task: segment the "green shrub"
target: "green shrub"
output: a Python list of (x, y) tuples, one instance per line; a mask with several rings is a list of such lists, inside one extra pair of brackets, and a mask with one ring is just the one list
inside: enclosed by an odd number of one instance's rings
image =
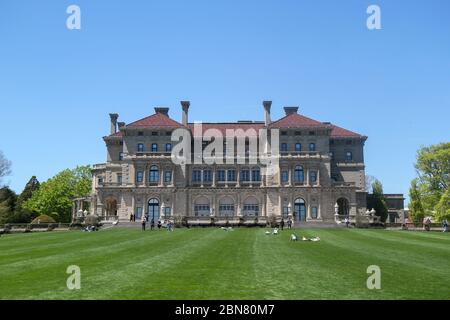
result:
[(55, 223), (55, 220), (51, 217), (47, 215), (43, 214), (35, 218), (31, 223), (31, 224), (46, 223)]

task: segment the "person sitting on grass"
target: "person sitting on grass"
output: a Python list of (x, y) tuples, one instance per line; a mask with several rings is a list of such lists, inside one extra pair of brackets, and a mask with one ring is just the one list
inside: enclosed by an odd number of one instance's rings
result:
[(290, 241), (297, 241), (298, 240), (296, 234), (291, 234), (290, 239)]
[(273, 233), (274, 235), (278, 235), (278, 228), (274, 228)]

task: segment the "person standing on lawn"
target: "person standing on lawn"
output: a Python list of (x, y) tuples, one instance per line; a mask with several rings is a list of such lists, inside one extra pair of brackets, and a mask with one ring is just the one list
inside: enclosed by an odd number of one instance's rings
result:
[(143, 231), (145, 231), (146, 224), (146, 220), (145, 216), (142, 216), (141, 220), (142, 230)]

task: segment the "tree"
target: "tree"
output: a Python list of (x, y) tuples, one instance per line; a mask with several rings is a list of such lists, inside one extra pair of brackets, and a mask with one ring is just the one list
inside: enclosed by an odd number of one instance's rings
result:
[(421, 196), (421, 193), (419, 188), (418, 181), (417, 179), (413, 179), (409, 190), (409, 196), (410, 200), (409, 205), (409, 211), (410, 219), (415, 223), (420, 223), (422, 222), (425, 215), (425, 211), (423, 207)]
[(16, 204), (17, 196), (14, 191), (13, 191), (7, 187), (4, 187), (0, 189), (0, 224), (3, 224), (9, 222), (9, 220), (13, 214)]
[(441, 221), (445, 219), (449, 220), (450, 218), (450, 190), (449, 188), (442, 194), (441, 198), (435, 208), (435, 214), (434, 216), (437, 221)]
[(365, 178), (365, 191), (369, 193), (371, 193), (373, 192), (372, 188), (373, 182), (377, 180), (374, 176), (370, 175), (366, 175)]
[(2, 178), (9, 175), (11, 172), (11, 162), (7, 159), (4, 156), (2, 151), (0, 151), (0, 183), (2, 179)]
[[(412, 214), (417, 220), (419, 216), (431, 215), (437, 216), (441, 215), (435, 211), (443, 196), (444, 198), (439, 209), (445, 208), (445, 193), (450, 187), (450, 142), (448, 142), (421, 148), (417, 153), (417, 160), (415, 166), (418, 177), (409, 192), (416, 196), (415, 203), (410, 204), (409, 207), (416, 207), (416, 212)], [(420, 206), (417, 201), (420, 197)]]
[(40, 185), (40, 184), (36, 176), (32, 176), (25, 186), (24, 189), (17, 199), (16, 207), (21, 209), (22, 204), (32, 197), (33, 192), (34, 192), (39, 189)]
[(32, 197), (23, 204), (22, 207), (39, 213), (40, 214), (46, 214), (51, 216), (60, 222), (68, 222), (71, 220), (72, 198), (87, 196), (91, 190), (91, 182), (92, 178), (90, 168), (89, 166), (79, 166), (72, 170), (66, 169), (41, 184), (39, 189), (32, 193)]
[(369, 198), (368, 196), (368, 201), (367, 205), (369, 209), (375, 209), (377, 217), (378, 216), (379, 216), (381, 221), (384, 222), (386, 221), (388, 214), (388, 210), (385, 198), (383, 192), (382, 184), (379, 180), (375, 179), (375, 180), (372, 184), (372, 193)]

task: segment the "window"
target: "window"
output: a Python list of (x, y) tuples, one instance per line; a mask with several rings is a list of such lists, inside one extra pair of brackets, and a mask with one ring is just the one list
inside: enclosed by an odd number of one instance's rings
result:
[(119, 152), (119, 161), (122, 161), (123, 159), (123, 155), (124, 153), (123, 152)]
[(154, 166), (151, 166), (149, 174), (149, 182), (153, 183), (157, 183), (159, 180), (159, 171), (157, 166), (153, 165)]
[(295, 146), (295, 151), (297, 152), (301, 152), (301, 143), (296, 143)]
[(281, 131), (281, 136), (286, 136), (287, 135), (287, 131)]
[(333, 161), (334, 157), (334, 152), (330, 152), (329, 155), (331, 160), (332, 159)]
[(241, 171), (241, 181), (248, 182), (246, 181), (250, 181), (250, 171), (247, 169), (245, 169)]
[(225, 170), (219, 170), (218, 169), (217, 174), (218, 178), (217, 176), (218, 181), (222, 181), (221, 182), (225, 181)]
[(152, 143), (151, 147), (151, 151), (153, 152), (157, 152), (158, 151), (158, 147), (157, 143)]
[(165, 217), (168, 217), (166, 218), (170, 217), (171, 213), (171, 207), (164, 207), (164, 213)]
[(314, 185), (317, 183), (317, 171), (315, 170), (311, 170), (310, 173), (310, 183)]
[(309, 135), (311, 136), (316, 134), (315, 133), (314, 131), (309, 131)]
[(172, 144), (170, 143), (166, 143), (165, 147), (165, 151), (167, 152), (171, 152), (172, 150)]
[(142, 207), (136, 207), (135, 214), (135, 219), (140, 219), (142, 216)]
[(261, 181), (260, 169), (252, 169), (252, 181), (257, 181), (255, 182)]
[(312, 152), (316, 151), (316, 147), (315, 143), (310, 143), (309, 146), (309, 151)]
[(317, 219), (318, 215), (318, 208), (315, 206), (314, 205), (311, 209), (311, 215), (312, 219)]
[(144, 135), (143, 131), (138, 131), (138, 136), (143, 136)]
[(193, 182), (200, 182), (201, 180), (201, 170), (193, 170), (192, 174), (192, 178)]
[(281, 176), (282, 182), (288, 182), (289, 180), (289, 172), (287, 170), (283, 170), (281, 173)]
[(302, 166), (296, 166), (294, 172), (294, 182), (301, 183), (305, 182), (304, 181), (304, 171)]
[(169, 183), (172, 181), (172, 171), (168, 170), (167, 169), (164, 173), (164, 182)]
[(287, 152), (288, 147), (287, 149), (287, 143), (282, 143), (281, 146), (281, 152)]
[(152, 134), (152, 136), (158, 136), (158, 132), (154, 131), (150, 134)]
[(219, 212), (223, 213), (228, 212), (234, 212), (234, 204), (220, 204), (219, 207)]
[(170, 131), (166, 131), (166, 136), (171, 136), (172, 132)]
[(236, 181), (236, 171), (233, 169), (229, 169), (231, 170), (227, 170), (228, 178), (227, 176), (228, 180), (229, 181)]
[(302, 135), (301, 134), (301, 131), (295, 131), (295, 135), (298, 136)]
[(204, 170), (203, 173), (203, 181), (207, 182), (211, 182), (212, 180), (212, 174), (211, 170)]
[(352, 158), (352, 153), (351, 151), (347, 151), (346, 154), (346, 160), (348, 161), (352, 161), (353, 157)]
[(143, 181), (143, 171), (137, 171), (136, 176), (136, 182), (138, 183), (142, 183)]
[(209, 204), (196, 204), (194, 207), (194, 212), (196, 216), (201, 215), (203, 216), (211, 214), (210, 213), (210, 208)]
[(144, 152), (144, 144), (142, 143), (138, 143), (137, 146), (137, 152)]
[(351, 145), (352, 144), (352, 140), (346, 140), (346, 145)]
[(104, 178), (100, 177), (98, 179), (98, 184), (103, 184), (103, 179)]
[(117, 175), (117, 181), (120, 186), (122, 183), (122, 175)]
[(243, 209), (244, 211), (248, 212), (252, 212), (256, 214), (259, 212), (259, 205), (257, 204), (244, 204)]
[(285, 206), (283, 208), (283, 214), (284, 218), (287, 218), (289, 214), (289, 207)]

